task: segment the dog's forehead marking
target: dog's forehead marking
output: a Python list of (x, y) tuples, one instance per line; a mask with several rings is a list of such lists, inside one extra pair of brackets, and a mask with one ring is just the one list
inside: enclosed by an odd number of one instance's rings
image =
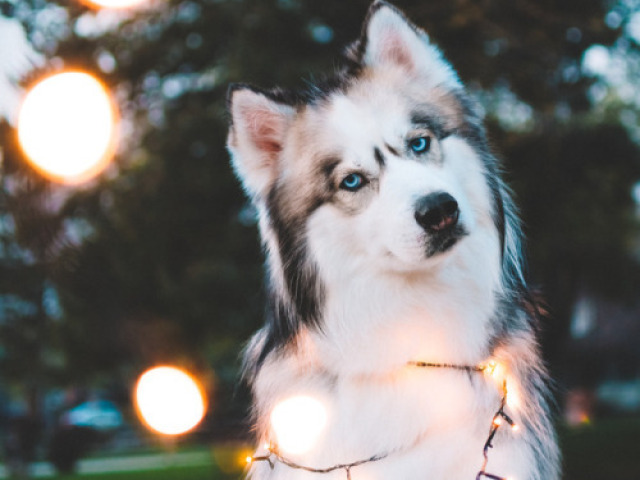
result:
[(386, 164), (386, 160), (384, 156), (378, 147), (374, 147), (374, 157), (380, 168), (384, 168)]
[(403, 116), (407, 116), (400, 106), (394, 106), (384, 99), (380, 99), (376, 102), (364, 101), (369, 99), (354, 98), (343, 94), (334, 96), (331, 100), (327, 112), (327, 124), (339, 147), (345, 154), (347, 160), (368, 164), (373, 161), (382, 166), (380, 151), (383, 146), (396, 144), (406, 126)]

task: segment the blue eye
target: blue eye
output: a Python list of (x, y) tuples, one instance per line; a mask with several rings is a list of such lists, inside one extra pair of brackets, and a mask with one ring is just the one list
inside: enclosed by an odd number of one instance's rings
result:
[(364, 185), (365, 181), (363, 176), (359, 174), (355, 173), (351, 173), (344, 178), (341, 183), (340, 188), (350, 191), (356, 191), (360, 189)]
[(426, 152), (430, 149), (431, 137), (427, 136), (422, 137), (418, 137), (413, 139), (409, 141), (409, 146), (414, 153), (421, 154)]

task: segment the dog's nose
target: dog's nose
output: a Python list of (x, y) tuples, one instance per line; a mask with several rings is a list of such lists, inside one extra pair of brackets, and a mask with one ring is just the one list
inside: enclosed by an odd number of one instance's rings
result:
[(457, 201), (450, 194), (443, 192), (436, 192), (419, 199), (416, 205), (415, 218), (418, 224), (428, 232), (438, 232), (452, 227), (457, 224), (459, 216), (459, 210)]

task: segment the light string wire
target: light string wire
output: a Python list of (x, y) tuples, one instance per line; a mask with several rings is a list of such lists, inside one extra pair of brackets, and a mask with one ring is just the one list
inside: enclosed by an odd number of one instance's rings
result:
[(388, 454), (379, 455), (375, 455), (367, 459), (362, 460), (346, 464), (339, 464), (326, 468), (314, 468), (301, 465), (293, 462), (280, 454), (275, 446), (270, 445), (266, 448), (269, 454), (262, 456), (247, 457), (253, 462), (258, 461), (267, 461), (272, 470), (275, 466), (272, 458), (274, 458), (281, 463), (291, 468), (298, 469), (314, 473), (329, 473), (336, 470), (345, 469), (347, 480), (351, 480), (351, 468), (367, 463), (378, 461), (388, 456)]
[[(351, 480), (351, 468), (378, 461), (388, 457), (388, 453), (376, 455), (369, 458), (346, 464), (339, 464), (325, 468), (314, 468), (299, 464), (283, 456), (279, 451), (276, 445), (270, 443), (265, 446), (268, 454), (246, 457), (249, 464), (254, 462), (267, 461), (271, 469), (275, 468), (274, 460), (291, 468), (314, 473), (326, 474), (338, 470), (345, 470), (346, 480)], [(502, 395), (499, 408), (493, 417), (488, 437), (483, 447), (483, 462), (480, 470), (477, 474), (476, 480), (488, 479), (493, 480), (509, 480), (508, 478), (489, 473), (486, 470), (489, 458), (489, 451), (493, 446), (493, 441), (500, 427), (506, 422), (515, 432), (519, 427), (506, 412), (508, 388), (506, 378), (502, 381)], [(437, 368), (457, 370), (472, 373), (486, 373), (493, 375), (496, 369), (497, 365), (493, 360), (485, 365), (472, 366), (443, 363), (434, 363), (418, 361), (409, 361), (408, 365), (420, 368)]]

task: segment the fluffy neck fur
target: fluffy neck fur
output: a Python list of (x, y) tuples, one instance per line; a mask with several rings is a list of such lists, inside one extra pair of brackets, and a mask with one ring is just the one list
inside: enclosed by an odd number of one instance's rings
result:
[[(500, 290), (500, 260), (495, 234), (488, 233), (463, 240), (454, 255), (439, 259), (429, 270), (416, 272), (380, 272), (377, 267), (355, 258), (335, 258), (338, 249), (325, 249), (316, 253), (321, 257), (319, 265), (329, 265), (335, 268), (320, 268), (319, 273), (325, 292), (324, 311), (321, 328), (311, 334), (322, 362), (330, 371), (345, 375), (379, 373), (397, 368), (410, 360), (422, 360), (468, 364), (482, 362), (489, 355), (490, 322)], [(322, 218), (314, 218), (310, 222), (324, 223)]]

